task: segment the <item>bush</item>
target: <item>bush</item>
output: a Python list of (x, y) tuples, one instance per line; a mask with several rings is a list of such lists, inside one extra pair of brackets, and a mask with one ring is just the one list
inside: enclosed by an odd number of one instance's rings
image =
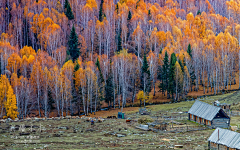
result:
[(147, 125), (147, 123), (153, 122), (153, 119), (149, 117), (141, 117), (143, 118), (139, 118), (138, 121), (139, 124), (143, 124)]

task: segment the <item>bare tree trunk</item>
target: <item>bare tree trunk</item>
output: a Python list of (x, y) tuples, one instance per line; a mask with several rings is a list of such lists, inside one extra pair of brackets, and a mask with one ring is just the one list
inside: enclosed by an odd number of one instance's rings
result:
[(155, 96), (155, 83), (156, 85), (155, 81), (156, 82), (154, 78), (153, 81), (154, 92), (153, 96)]
[(133, 87), (134, 85), (133, 89), (132, 102), (132, 108), (134, 103), (135, 97), (135, 92), (136, 94), (135, 86), (136, 88), (135, 83), (135, 78), (133, 82), (134, 82), (133, 85), (134, 83)]
[(97, 99), (98, 97), (97, 90), (98, 88), (96, 88), (96, 92), (95, 101), (95, 109), (94, 116), (96, 112)]
[(145, 97), (146, 85), (146, 73), (144, 73), (144, 92), (143, 90), (144, 96), (144, 109), (145, 107)]
[(120, 108), (120, 83), (118, 86), (118, 100), (119, 110)]
[[(239, 61), (239, 67), (238, 65), (239, 69), (239, 71), (238, 69), (239, 73), (239, 90), (240, 88), (240, 49), (238, 53)], [(240, 38), (239, 37), (239, 39), (240, 39)], [(240, 43), (240, 40), (239, 41)]]
[[(114, 84), (113, 85), (114, 97), (113, 106), (115, 110), (115, 98), (116, 100), (115, 91), (115, 84)], [(113, 75), (113, 83), (114, 83), (114, 74)]]
[(61, 109), (62, 107), (62, 112), (61, 113), (63, 118), (64, 106), (64, 99), (63, 95), (64, 91), (63, 92), (63, 87), (62, 82), (64, 81), (61, 81), (61, 92), (62, 90), (61, 95), (62, 98), (61, 99), (62, 104)]
[(40, 106), (40, 89), (38, 89), (38, 98), (37, 99), (38, 105), (39, 117), (41, 117)]
[(85, 96), (83, 90), (83, 86), (82, 88), (82, 93), (83, 105), (84, 113), (86, 116), (86, 113), (85, 106), (86, 108), (85, 103)]
[(48, 106), (47, 101), (48, 98), (47, 93), (47, 89), (46, 92), (44, 94), (44, 98), (45, 112), (45, 117), (47, 117), (47, 104)]

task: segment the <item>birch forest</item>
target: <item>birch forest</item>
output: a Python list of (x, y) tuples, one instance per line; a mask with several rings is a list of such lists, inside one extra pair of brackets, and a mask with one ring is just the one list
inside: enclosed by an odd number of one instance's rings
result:
[(240, 80), (240, 50), (239, 46), (240, 36), (240, 0), (103, 0), (0, 0), (0, 118), (9, 117), (13, 118), (17, 117), (23, 118), (33, 114), (39, 117), (75, 115), (86, 115), (100, 110), (103, 106), (114, 109), (135, 106), (147, 106), (157, 93), (173, 102), (185, 100), (190, 92), (197, 92), (201, 89), (204, 94), (210, 93), (217, 94), (233, 89), (233, 85), (238, 85)]

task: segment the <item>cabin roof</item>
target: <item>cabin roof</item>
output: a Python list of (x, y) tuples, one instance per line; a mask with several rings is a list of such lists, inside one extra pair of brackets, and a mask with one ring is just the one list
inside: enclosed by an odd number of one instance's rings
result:
[(213, 119), (220, 110), (221, 108), (211, 105), (208, 104), (197, 100), (192, 106), (188, 112), (189, 113), (202, 118), (207, 120), (211, 120), (209, 121), (213, 120)]
[[(227, 147), (240, 149), (240, 133), (239, 133), (225, 129), (220, 128), (216, 128), (215, 130), (209, 138), (208, 141), (219, 144), (227, 146)], [(218, 131), (219, 133), (219, 138), (218, 135)]]

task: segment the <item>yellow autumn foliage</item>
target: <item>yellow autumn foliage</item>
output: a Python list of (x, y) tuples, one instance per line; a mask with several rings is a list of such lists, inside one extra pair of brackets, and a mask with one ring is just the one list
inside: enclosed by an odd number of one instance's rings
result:
[(139, 91), (137, 95), (137, 99), (140, 103), (141, 105), (145, 98), (145, 103), (148, 103), (151, 99), (152, 101), (153, 95), (151, 94), (145, 94), (147, 93), (143, 94), (145, 93), (141, 90), (142, 91)]
[(17, 111), (16, 96), (13, 92), (13, 90), (11, 86), (9, 86), (9, 88), (7, 92), (7, 100), (4, 105), (5, 105), (6, 112), (6, 116), (3, 117), (5, 118), (9, 118), (13, 119), (17, 118), (18, 113)]

